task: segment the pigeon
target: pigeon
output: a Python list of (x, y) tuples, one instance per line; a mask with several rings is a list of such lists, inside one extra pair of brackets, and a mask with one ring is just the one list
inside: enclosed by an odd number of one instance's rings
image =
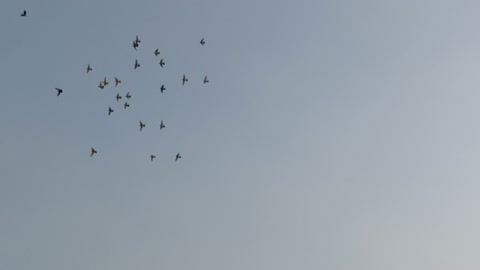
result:
[(204, 84), (209, 83), (209, 79), (208, 81), (207, 76), (205, 76), (204, 81), (203, 79)]
[(160, 53), (158, 48), (157, 48), (154, 53), (156, 57), (157, 55), (157, 58)]
[(133, 41), (133, 47), (136, 51), (137, 50), (138, 44), (137, 42)]
[(162, 85), (160, 89), (162, 94), (166, 89), (162, 83)]
[(136, 37), (135, 41), (137, 44), (141, 43), (141, 39), (140, 41), (137, 34)]
[(95, 154), (97, 154), (97, 151), (93, 148), (91, 148), (91, 153), (90, 157), (91, 157)]
[(109, 115), (113, 112), (115, 111), (110, 107), (109, 107), (108, 111), (108, 115)]
[(140, 125), (140, 131), (142, 131), (142, 130), (146, 125), (141, 121), (139, 121)]
[(163, 122), (163, 119), (160, 124), (160, 129), (161, 131), (164, 127), (165, 129), (165, 126)]
[(26, 10), (24, 10), (22, 14), (21, 12), (21, 15), (19, 15), (25, 17), (27, 14)]
[(124, 96), (128, 99), (132, 98), (131, 97), (130, 92), (127, 92), (126, 96)]
[(59, 88), (55, 88), (57, 91), (57, 96), (58, 96), (63, 93), (63, 90)]
[(177, 153), (175, 158), (175, 162), (177, 162), (178, 159), (181, 159), (181, 157), (179, 153)]
[(120, 80), (115, 77), (115, 87), (119, 86), (117, 85), (121, 83), (121, 80)]
[(140, 63), (139, 65), (137, 58), (135, 61), (134, 68), (135, 69), (138, 67), (140, 67)]
[(184, 73), (182, 80), (182, 85), (183, 85), (186, 83), (184, 82), (188, 82), (188, 80), (185, 75)]
[(104, 86), (102, 81), (101, 81), (98, 87), (101, 89), (104, 89)]
[(150, 155), (151, 162), (153, 162), (153, 158), (154, 159), (157, 157), (155, 155)]
[(200, 43), (203, 47), (205, 45), (205, 41), (203, 37), (200, 42)]
[(127, 107), (131, 107), (130, 106), (126, 101), (124, 104), (124, 109), (126, 109)]
[(86, 72), (87, 74), (91, 71), (93, 70), (89, 64), (87, 66), (87, 71)]
[(164, 67), (165, 63), (163, 58), (162, 58), (159, 63), (162, 68)]
[(116, 98), (117, 102), (121, 99), (122, 99), (121, 95), (118, 93), (117, 92)]
[(107, 86), (109, 84), (106, 78), (107, 77), (104, 77), (103, 84), (105, 86)]

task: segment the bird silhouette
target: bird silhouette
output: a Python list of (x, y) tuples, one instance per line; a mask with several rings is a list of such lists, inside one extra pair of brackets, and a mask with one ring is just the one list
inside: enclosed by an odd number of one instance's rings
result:
[(154, 53), (156, 57), (157, 55), (157, 58), (160, 53), (158, 48), (157, 48)]
[(25, 17), (27, 14), (26, 10), (24, 10), (22, 14), (21, 12), (21, 15), (19, 15)]
[(93, 70), (89, 64), (87, 65), (87, 69), (86, 73), (88, 73)]
[(207, 76), (205, 76), (204, 81), (203, 80), (204, 84), (209, 83), (209, 79), (208, 81)]
[(59, 88), (55, 88), (57, 91), (57, 96), (58, 96), (63, 93), (63, 90)]
[(110, 107), (109, 107), (108, 111), (108, 115), (109, 115), (113, 112), (115, 111)]
[(121, 83), (121, 80), (120, 80), (115, 77), (115, 87), (119, 86), (117, 85)]
[(107, 77), (104, 77), (103, 84), (105, 86), (107, 86), (109, 83), (106, 78)]
[(151, 162), (153, 162), (153, 158), (154, 159), (157, 157), (155, 155), (150, 155)]
[(90, 157), (91, 157), (95, 154), (97, 154), (97, 151), (93, 148), (91, 148), (91, 152)]
[(116, 98), (117, 102), (121, 99), (122, 99), (121, 95), (118, 93), (117, 92)]
[(182, 80), (182, 85), (183, 85), (186, 83), (184, 82), (188, 82), (188, 80), (185, 75), (184, 73)]
[(205, 44), (205, 40), (203, 37), (200, 42), (200, 43), (203, 47)]
[(177, 153), (175, 158), (175, 162), (177, 162), (178, 159), (181, 159), (181, 157), (179, 153)]
[(166, 89), (162, 83), (162, 85), (160, 89), (162, 94)]
[(139, 64), (137, 59), (135, 59), (134, 69), (137, 69), (137, 67), (140, 67), (140, 64)]
[(160, 124), (160, 129), (161, 131), (164, 127), (165, 129), (165, 126), (163, 122), (163, 119)]
[(162, 58), (159, 63), (162, 68), (164, 67), (165, 63), (163, 58)]
[(142, 130), (146, 125), (141, 121), (139, 121), (140, 125), (140, 131), (142, 131)]
[(126, 109), (127, 107), (131, 107), (130, 106), (126, 101), (124, 104), (124, 109)]
[(132, 98), (131, 97), (130, 92), (127, 92), (126, 96), (124, 96), (128, 99)]
[(104, 85), (102, 81), (101, 81), (98, 87), (101, 89), (104, 89)]
[(138, 47), (139, 46), (137, 42), (134, 40), (133, 43), (133, 47), (136, 51)]

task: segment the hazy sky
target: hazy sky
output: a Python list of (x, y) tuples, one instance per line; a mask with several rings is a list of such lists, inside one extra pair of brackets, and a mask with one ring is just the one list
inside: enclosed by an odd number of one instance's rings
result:
[[(31, 270), (128, 270), (132, 269), (209, 270), (323, 270), (428, 270), (479, 270), (480, 184), (480, 1), (307, 1), (193, 1), (113, 1), (9, 0), (0, 2), (0, 77), (1, 81), (0, 140), (0, 269)], [(114, 95), (132, 92), (131, 107), (125, 111)], [(162, 69), (153, 53), (158, 47), (167, 65)], [(102, 91), (96, 86), (105, 75), (111, 84)], [(142, 40), (137, 52), (131, 46), (136, 34)], [(148, 125), (140, 134), (138, 124), (140, 119)], [(113, 87), (114, 75), (123, 81), (117, 88)], [(181, 76), (185, 73), (190, 81), (181, 87)], [(90, 147), (95, 147), (99, 153), (90, 159)], [(142, 67), (133, 70), (134, 59), (138, 59)], [(173, 162), (177, 151), (184, 157), (178, 162)], [(90, 74), (84, 73), (88, 63), (94, 68)], [(159, 131), (160, 119), (166, 123), (166, 129)], [(161, 95), (159, 85), (165, 84), (167, 91)], [(202, 81), (206, 74), (211, 82), (205, 86)], [(58, 98), (55, 87), (65, 90)], [(203, 36), (207, 44), (203, 47), (198, 43)], [(107, 117), (109, 105), (116, 111)], [(28, 17), (18, 16), (26, 8)], [(150, 153), (158, 157), (150, 163)]]

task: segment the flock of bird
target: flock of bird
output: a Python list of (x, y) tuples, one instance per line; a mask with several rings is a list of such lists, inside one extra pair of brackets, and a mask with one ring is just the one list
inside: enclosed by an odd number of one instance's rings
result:
[[(105, 76), (100, 82), (98, 86), (101, 90), (108, 86), (110, 84)], [(133, 47), (136, 51), (138, 49), (141, 42), (137, 35), (133, 41)], [(97, 150), (91, 146), (90, 157), (92, 157), (97, 154), (98, 154)], [(140, 133), (146, 126), (146, 124), (139, 120), (139, 127)], [(60, 96), (64, 91), (63, 89), (59, 88), (54, 88), (57, 92), (56, 97)], [(189, 81), (184, 73), (181, 80), (182, 82), (182, 86)], [(87, 74), (93, 71), (92, 65), (87, 64), (86, 72)], [(140, 63), (135, 58), (134, 67), (135, 70), (140, 67)], [(114, 77), (116, 87), (123, 82), (116, 77)], [(175, 162), (176, 162), (183, 157), (178, 152), (175, 156)], [(165, 62), (163, 57), (158, 64), (163, 68), (165, 66)], [(154, 55), (157, 57), (161, 54), (158, 48), (154, 50)], [(110, 107), (108, 107), (108, 115), (110, 116), (115, 111)], [(125, 111), (130, 105), (127, 100), (123, 105)], [(162, 84), (160, 88), (161, 94), (166, 90), (165, 85)], [(160, 125), (160, 131), (166, 127), (162, 119)], [(115, 98), (116, 98), (117, 102), (123, 97), (118, 92)], [(210, 83), (206, 75), (202, 81), (205, 84)], [(129, 101), (132, 97), (129, 91), (125, 96)], [(153, 162), (157, 155), (151, 154), (150, 157), (151, 162)], [(200, 41), (201, 46), (205, 46), (205, 38), (202, 38)], [(23, 17), (27, 16), (27, 11), (25, 10), (19, 15)]]

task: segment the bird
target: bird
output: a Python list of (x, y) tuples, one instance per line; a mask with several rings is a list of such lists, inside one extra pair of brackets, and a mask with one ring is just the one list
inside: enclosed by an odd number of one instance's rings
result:
[(115, 77), (115, 87), (119, 86), (117, 85), (121, 83), (121, 80), (120, 80)]
[(63, 93), (63, 90), (59, 88), (55, 88), (57, 91), (57, 96), (58, 96)]
[(200, 43), (203, 47), (205, 45), (205, 41), (203, 37), (200, 42)]
[(161, 131), (164, 127), (165, 129), (165, 126), (163, 122), (163, 119), (160, 124), (160, 129)]
[(132, 98), (131, 97), (130, 92), (127, 92), (126, 96), (124, 96), (128, 99)]
[(184, 83), (187, 82), (188, 82), (188, 80), (185, 75), (184, 73), (182, 81), (182, 85), (186, 84)]
[(154, 53), (156, 57), (157, 55), (157, 58), (160, 53), (158, 48), (157, 48)]
[(162, 85), (160, 89), (162, 94), (166, 89), (162, 83)]
[(121, 99), (122, 99), (121, 95), (118, 93), (117, 92), (116, 98), (117, 102)]
[(139, 121), (140, 125), (140, 131), (142, 131), (142, 130), (146, 125), (141, 121)]
[(137, 50), (138, 44), (137, 42), (133, 41), (133, 47), (136, 51)]
[(98, 87), (101, 89), (104, 89), (104, 86), (102, 81), (101, 81)]
[(115, 111), (110, 107), (109, 107), (108, 111), (108, 115), (109, 115), (113, 112)]
[(91, 157), (95, 154), (97, 154), (97, 151), (93, 148), (91, 148), (91, 152), (90, 157)]
[(135, 42), (137, 43), (141, 43), (141, 39), (140, 41), (137, 34), (136, 37)]
[(153, 159), (157, 157), (154, 155), (150, 155), (151, 162), (153, 162)]
[(124, 104), (124, 109), (126, 109), (127, 107), (131, 107), (130, 106), (126, 101)]
[(25, 17), (27, 14), (26, 10), (24, 10), (22, 14), (21, 12), (21, 15), (19, 15)]
[(203, 80), (204, 84), (209, 83), (209, 79), (208, 81), (207, 76), (205, 76), (204, 81)]
[(139, 64), (137, 59), (135, 59), (134, 69), (137, 69), (135, 68), (140, 67), (140, 64)]
[(180, 153), (177, 153), (175, 158), (175, 162), (179, 159), (181, 159)]
[(163, 58), (162, 58), (159, 63), (162, 68), (164, 67), (165, 63)]
[(87, 69), (86, 73), (88, 73), (93, 70), (89, 64), (87, 65)]
[(109, 84), (106, 78), (107, 77), (104, 77), (103, 84), (105, 86), (107, 86)]

